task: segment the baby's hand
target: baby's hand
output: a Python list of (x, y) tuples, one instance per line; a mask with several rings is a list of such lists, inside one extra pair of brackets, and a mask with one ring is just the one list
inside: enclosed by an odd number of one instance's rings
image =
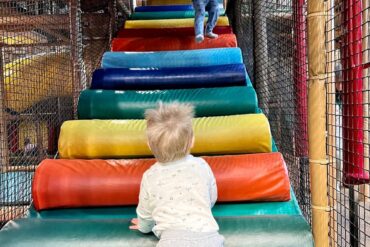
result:
[(132, 226), (131, 224), (129, 227), (129, 229), (134, 230), (138, 230), (139, 228), (138, 223), (138, 219), (137, 218), (133, 218), (131, 221)]

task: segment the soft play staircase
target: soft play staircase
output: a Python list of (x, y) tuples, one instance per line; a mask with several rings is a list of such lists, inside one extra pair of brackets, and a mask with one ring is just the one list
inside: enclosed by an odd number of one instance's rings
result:
[(32, 191), (33, 202), (26, 217), (8, 222), (0, 232), (0, 245), (6, 247), (55, 247), (117, 247), (121, 246), (138, 247), (155, 246), (158, 240), (152, 235), (146, 235), (128, 229), (130, 219), (136, 217), (135, 208), (137, 202), (141, 177), (144, 171), (154, 163), (153, 159), (141, 159), (152, 156), (145, 141), (145, 123), (142, 116), (145, 109), (154, 108), (159, 100), (166, 102), (176, 101), (192, 103), (195, 107), (196, 117), (194, 121), (195, 143), (192, 153), (205, 157), (215, 174), (219, 191), (218, 202), (212, 210), (220, 226), (220, 232), (226, 239), (225, 246), (282, 247), (296, 246), (303, 247), (314, 246), (309, 226), (302, 215), (294, 194), (291, 190), (285, 162), (277, 151), (272, 138), (268, 121), (258, 108), (256, 93), (251, 84), (243, 63), (241, 52), (236, 43), (236, 39), (225, 16), (220, 17), (215, 32), (221, 34), (218, 40), (207, 40), (201, 44), (195, 44), (193, 33), (193, 8), (188, 5), (139, 7), (113, 41), (112, 52), (105, 53), (102, 62), (102, 68), (95, 71), (90, 89), (83, 91), (79, 99), (78, 112), (79, 120), (65, 122), (62, 127), (59, 142), (59, 152), (61, 159), (42, 161), (35, 174)]

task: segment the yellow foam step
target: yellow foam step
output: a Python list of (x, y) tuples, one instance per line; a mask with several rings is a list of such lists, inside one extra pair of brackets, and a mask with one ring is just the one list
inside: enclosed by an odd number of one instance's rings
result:
[[(140, 29), (159, 28), (174, 28), (189, 27), (193, 27), (194, 25), (194, 19), (192, 18), (186, 18), (184, 19), (169, 19), (147, 20), (130, 20), (125, 22), (124, 28), (129, 29)], [(229, 21), (228, 17), (224, 16), (222, 16), (218, 18), (217, 26), (229, 26)]]
[[(62, 126), (59, 141), (59, 153), (62, 158), (115, 158), (151, 156), (151, 152), (147, 146), (146, 136), (145, 134), (146, 124), (145, 120), (76, 120), (65, 122)], [(265, 115), (261, 114), (248, 114), (242, 115), (197, 118), (193, 120), (193, 125), (195, 136), (195, 144), (192, 150), (192, 154), (223, 154), (271, 152), (272, 141), (269, 123)]]

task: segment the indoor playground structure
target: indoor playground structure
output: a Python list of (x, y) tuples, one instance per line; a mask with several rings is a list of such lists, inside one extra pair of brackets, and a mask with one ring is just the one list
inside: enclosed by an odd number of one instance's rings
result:
[(0, 152), (0, 246), (9, 247), (137, 247), (155, 247), (158, 240), (153, 234), (144, 234), (129, 229), (131, 219), (135, 218), (142, 175), (155, 161), (146, 142), (144, 110), (156, 107), (159, 101), (189, 103), (196, 109), (193, 124), (195, 143), (190, 153), (204, 158), (209, 164), (217, 180), (218, 200), (212, 211), (225, 238), (225, 246), (282, 247), (344, 246), (370, 247), (368, 92), (369, 80), (368, 23), (370, 1), (308, 0), (249, 0), (219, 1), (220, 15), (214, 31), (220, 37), (196, 43), (194, 37), (194, 10), (189, 0), (103, 1), (88, 0), (50, 1), (0, 1), (0, 60), (2, 68), (0, 75)]

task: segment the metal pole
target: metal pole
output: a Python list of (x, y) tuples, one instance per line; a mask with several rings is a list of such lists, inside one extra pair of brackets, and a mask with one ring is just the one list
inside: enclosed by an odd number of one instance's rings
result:
[(328, 164), (326, 149), (326, 76), (325, 26), (326, 18), (326, 13), (324, 4), (324, 0), (308, 0), (307, 4), (308, 36), (308, 73), (309, 77), (308, 94), (308, 129), (309, 151), (310, 173), (312, 205), (312, 226), (315, 244), (316, 247), (329, 247), (329, 216), (330, 208), (328, 204), (328, 191), (327, 186), (328, 182), (327, 178)]
[(349, 221), (350, 229), (350, 243), (351, 247), (358, 247), (359, 245), (359, 230), (358, 211), (358, 204), (356, 201), (355, 194), (355, 190), (354, 186), (349, 186), (349, 211), (350, 223)]
[[(337, 149), (336, 142), (336, 108), (335, 65), (336, 60), (335, 57), (335, 25), (334, 20), (335, 16), (334, 11), (334, 0), (329, 0), (327, 3), (327, 26), (326, 41), (328, 50), (327, 54), (328, 61), (327, 72), (328, 76), (327, 91), (328, 106), (327, 111), (327, 117), (328, 123), (327, 127), (328, 133), (328, 146), (329, 168), (329, 175), (328, 179), (329, 191), (329, 202), (330, 208), (335, 209), (337, 200), (337, 172), (336, 153)], [(337, 246), (337, 215), (335, 210), (331, 210), (330, 217), (330, 245), (334, 247)]]
[(72, 80), (73, 94), (73, 109), (76, 118), (78, 100), (79, 94), (81, 90), (87, 86), (86, 78), (82, 72), (81, 68), (83, 67), (83, 60), (82, 55), (83, 51), (81, 22), (81, 18), (80, 1), (78, 0), (70, 0), (70, 11), (69, 15), (70, 29), (70, 34), (71, 56)]
[(293, 1), (294, 21), (294, 40), (295, 44), (294, 49), (295, 56), (294, 57), (294, 83), (296, 95), (296, 103), (297, 125), (298, 129), (303, 130), (295, 137), (296, 141), (295, 142), (298, 147), (296, 150), (296, 156), (304, 158), (308, 157), (307, 136), (307, 68), (306, 59), (307, 55), (306, 50), (306, 22), (304, 14), (304, 6), (305, 0), (299, 0)]
[[(254, 19), (253, 23), (254, 27), (254, 40), (255, 74), (255, 81), (256, 87), (260, 94), (263, 93), (264, 95), (262, 104), (267, 104), (270, 98), (269, 94), (269, 90), (271, 86), (267, 78), (268, 56), (267, 28), (267, 24), (266, 21), (267, 17), (266, 6), (266, 0), (253, 0), (253, 11)], [(268, 109), (265, 109), (265, 113), (268, 114)]]
[(42, 125), (41, 127), (42, 122), (38, 119), (40, 119), (40, 116), (35, 115), (39, 118), (35, 120), (36, 130), (36, 139), (38, 154), (37, 152), (38, 160), (39, 161), (41, 161), (44, 157), (44, 149), (43, 142)]
[(109, 33), (109, 44), (111, 44), (111, 42), (116, 31), (116, 6), (117, 8), (116, 0), (110, 0), (108, 4), (108, 8), (110, 16)]
[[(369, 82), (370, 84), (369, 75), (369, 68), (363, 69), (363, 100), (364, 108), (363, 110), (364, 128), (363, 132), (364, 136), (364, 169), (369, 172), (369, 111)], [(363, 33), (362, 40), (363, 64), (367, 64), (369, 61), (369, 49), (368, 51), (369, 45), (369, 10), (370, 6), (368, 0), (363, 0), (363, 11), (362, 15), (363, 19), (362, 32)], [(359, 201), (365, 202), (369, 202), (369, 184), (365, 184), (360, 186), (359, 197)]]
[[(294, 39), (294, 80), (295, 102), (296, 115), (297, 119), (295, 129), (295, 155), (299, 158), (300, 183), (304, 183), (308, 172), (309, 163), (308, 159), (307, 132), (307, 65), (306, 60), (307, 56), (306, 47), (306, 22), (304, 14), (304, 8), (305, 0), (297, 0), (293, 1)], [(306, 194), (305, 187), (301, 184), (300, 189), (299, 198), (302, 203), (306, 204), (305, 195)]]
[(8, 146), (7, 127), (7, 115), (5, 111), (6, 107), (6, 97), (4, 77), (4, 72), (5, 66), (3, 63), (3, 49), (0, 42), (0, 157), (0, 172), (2, 171), (6, 171), (8, 167), (9, 163), (9, 150)]

